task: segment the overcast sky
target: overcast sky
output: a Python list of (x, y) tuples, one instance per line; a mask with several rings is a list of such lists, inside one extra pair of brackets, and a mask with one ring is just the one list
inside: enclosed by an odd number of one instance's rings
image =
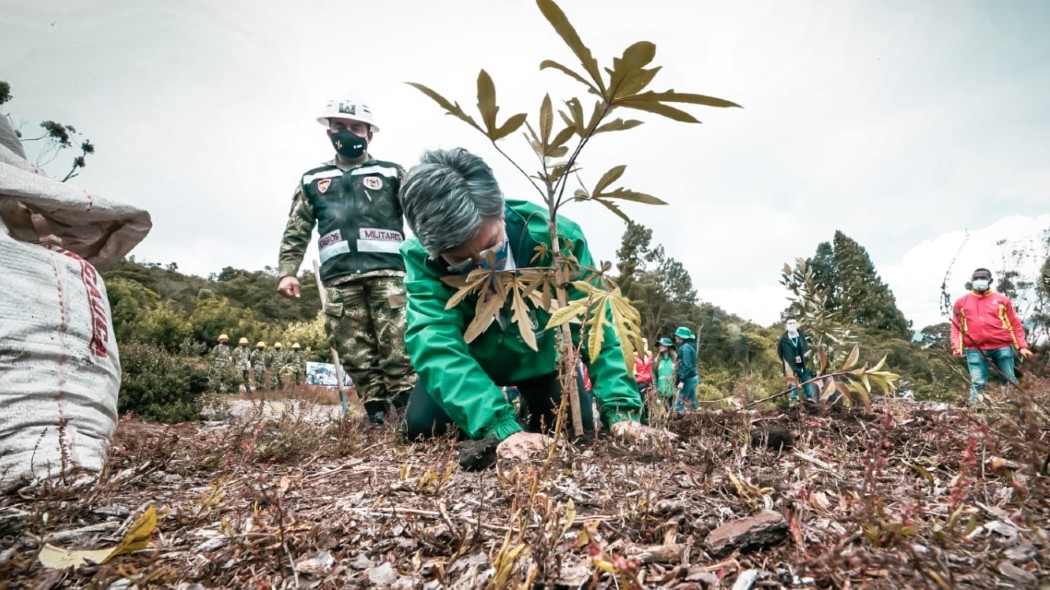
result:
[[(948, 289), (957, 297), (974, 266), (1003, 267), (1000, 239), (1035, 239), (1050, 223), (1050, 2), (881, 1), (877, 2), (760, 2), (561, 0), (562, 7), (603, 65), (633, 41), (648, 40), (657, 44), (656, 64), (664, 66), (653, 88), (697, 92), (734, 100), (744, 109), (692, 109), (704, 125), (685, 125), (652, 116), (637, 130), (601, 136), (583, 153), (583, 177), (591, 183), (614, 164), (628, 164), (624, 185), (666, 199), (668, 207), (627, 207), (691, 273), (701, 298), (764, 325), (777, 321), (786, 293), (777, 283), (783, 263), (808, 255), (840, 229), (865, 246), (915, 329), (939, 321), (939, 285), (958, 252)], [(142, 260), (178, 263), (181, 270), (204, 275), (228, 266), (256, 269), (274, 265), (293, 187), (304, 170), (332, 156), (323, 128), (314, 121), (327, 99), (350, 94), (370, 103), (381, 128), (370, 147), (374, 156), (411, 166), (427, 148), (463, 146), (485, 157), (496, 170), (507, 196), (535, 198), (535, 194), (477, 133), (450, 117), (404, 81), (420, 81), (473, 110), (477, 71), (484, 67), (495, 79), (502, 113), (536, 112), (545, 91), (559, 102), (579, 92), (558, 73), (537, 69), (547, 57), (575, 67), (576, 61), (530, 0), (315, 1), (273, 7), (261, 2), (6, 0), (0, 16), (0, 78), (11, 82), (15, 99), (6, 106), (27, 132), (42, 118), (74, 123), (99, 149), (76, 183), (151, 211), (155, 230), (134, 252)], [(613, 260), (623, 229), (621, 221), (597, 205), (582, 204), (566, 211), (584, 226), (596, 257)], [(512, 154), (530, 164), (530, 153), (517, 135), (504, 143)]]

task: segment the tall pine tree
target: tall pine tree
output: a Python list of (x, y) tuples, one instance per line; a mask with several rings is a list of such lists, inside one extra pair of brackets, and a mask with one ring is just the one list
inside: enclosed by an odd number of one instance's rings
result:
[(663, 246), (651, 247), (652, 230), (631, 221), (624, 233), (618, 254), (618, 285), (625, 296), (633, 301), (639, 311), (642, 321), (642, 332), (652, 347), (659, 336), (669, 336), (678, 325), (692, 326), (697, 317), (697, 296), (689, 274), (679, 261), (666, 255)]
[(839, 314), (843, 321), (907, 340), (912, 336), (911, 324), (897, 306), (893, 293), (879, 276), (865, 248), (842, 232), (836, 230), (832, 244), (825, 242), (820, 244), (814, 257), (806, 261), (812, 266), (815, 280), (825, 292), (828, 310)]

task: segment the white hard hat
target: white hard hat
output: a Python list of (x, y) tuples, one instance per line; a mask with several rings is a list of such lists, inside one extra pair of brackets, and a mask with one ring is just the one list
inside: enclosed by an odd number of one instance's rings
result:
[(361, 122), (368, 124), (373, 132), (378, 132), (379, 129), (374, 122), (370, 108), (365, 104), (351, 98), (343, 98), (341, 99), (332, 99), (327, 102), (322, 116), (317, 118), (318, 122), (327, 127), (329, 126), (329, 119), (342, 119)]

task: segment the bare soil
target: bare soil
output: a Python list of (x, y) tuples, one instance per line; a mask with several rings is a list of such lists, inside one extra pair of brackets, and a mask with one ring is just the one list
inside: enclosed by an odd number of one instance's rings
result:
[[(40, 480), (0, 498), (0, 588), (31, 588), (537, 588), (1029, 588), (1050, 587), (1048, 477), (1039, 473), (1050, 445), (1047, 437), (1049, 385), (1032, 384), (1022, 403), (1001, 403), (979, 411), (940, 404), (884, 402), (870, 408), (806, 407), (783, 412), (700, 411), (669, 422), (679, 439), (671, 444), (632, 445), (607, 437), (575, 445), (562, 444), (534, 462), (470, 472), (460, 469), (453, 439), (407, 444), (394, 431), (331, 418), (332, 406), (303, 401), (255, 403), (224, 422), (167, 426), (123, 420), (114, 441), (107, 470), (94, 483), (79, 486)], [(147, 548), (103, 563), (62, 570), (44, 568), (37, 558), (43, 542), (67, 549), (102, 548), (116, 544), (130, 525), (151, 505), (161, 516)], [(779, 519), (783, 524), (725, 549), (726, 524), (762, 513), (756, 525)]]

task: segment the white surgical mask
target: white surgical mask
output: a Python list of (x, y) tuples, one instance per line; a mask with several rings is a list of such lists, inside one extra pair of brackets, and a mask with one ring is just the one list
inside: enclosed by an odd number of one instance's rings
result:
[(797, 324), (793, 323), (788, 323), (787, 326), (787, 331), (792, 334), (798, 333), (797, 332), (798, 328)]
[(990, 285), (990, 281), (986, 279), (977, 279), (972, 281), (972, 288), (976, 291), (980, 292), (984, 292), (988, 290)]

